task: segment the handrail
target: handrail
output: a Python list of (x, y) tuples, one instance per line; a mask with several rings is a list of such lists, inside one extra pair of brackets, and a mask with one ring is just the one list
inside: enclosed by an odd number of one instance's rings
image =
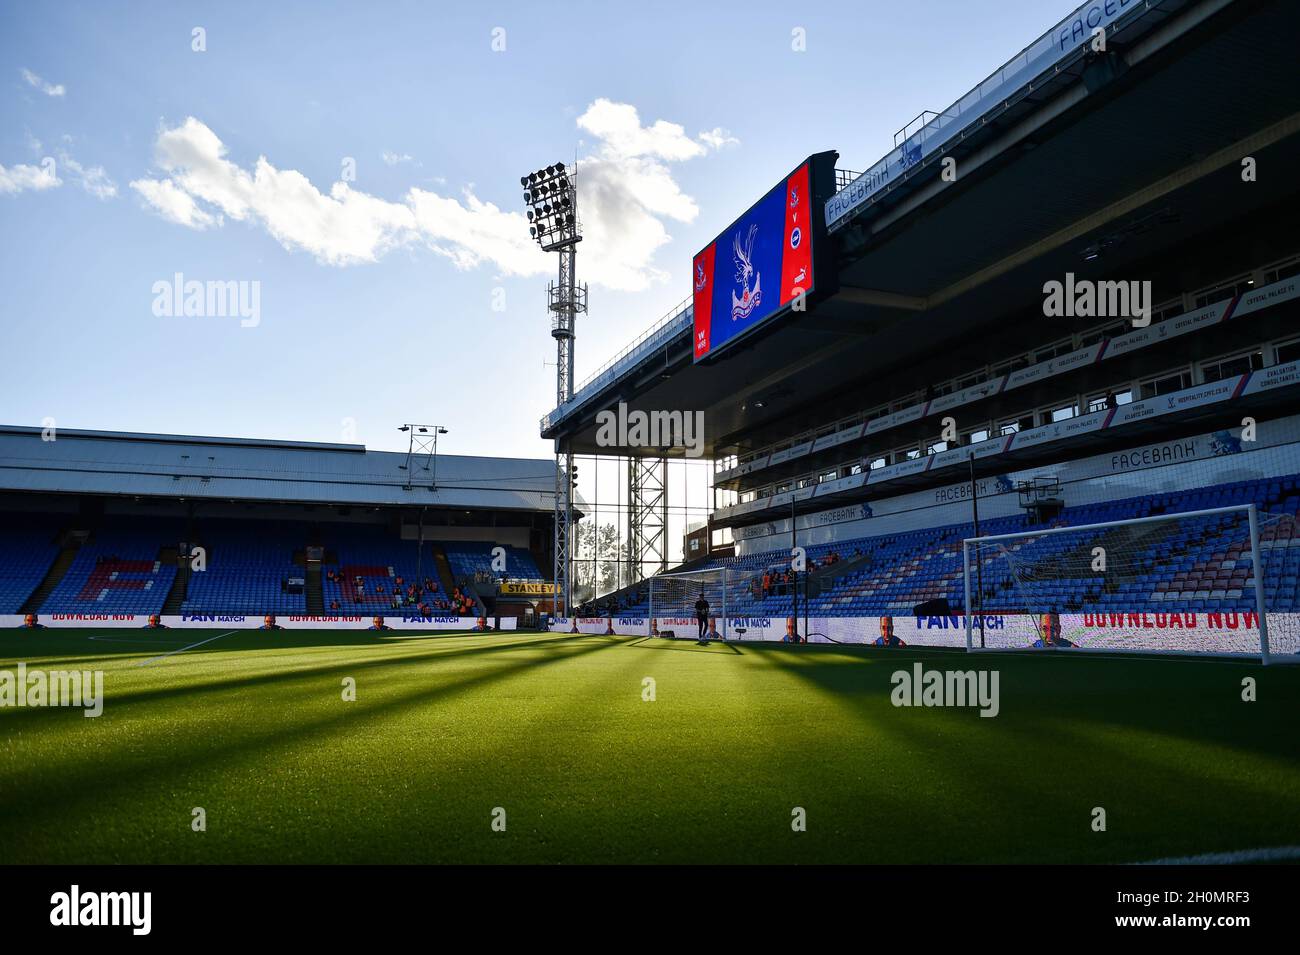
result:
[[(839, 189), (827, 202), (827, 226), (832, 232), (840, 222), (891, 181), (891, 176), (904, 172), (961, 131), (973, 126), (997, 106), (1006, 104), (1012, 96), (1052, 69), (1059, 72), (1063, 63), (1076, 56), (1092, 36), (1092, 29), (1099, 26), (1112, 34), (1122, 22), (1126, 25), (1163, 5), (1167, 0), (1114, 0), (1113, 4), (1097, 7), (1093, 0), (1087, 0), (941, 112), (924, 111), (895, 135), (893, 149), (865, 171), (851, 184)], [(841, 194), (855, 188), (857, 193), (852, 201), (837, 202)], [(1083, 30), (1084, 18), (1090, 19), (1090, 8), (1099, 10), (1097, 18)]]
[(664, 331), (670, 327), (673, 332), (678, 332), (677, 326), (689, 327), (693, 318), (692, 297), (688, 296), (683, 301), (663, 315), (640, 335), (591, 374), (575, 389), (569, 401), (540, 418), (540, 427), (543, 432), (562, 416), (564, 411), (585, 399), (589, 391), (604, 378), (610, 377), (616, 366), (631, 354), (653, 339), (657, 342), (668, 337)]

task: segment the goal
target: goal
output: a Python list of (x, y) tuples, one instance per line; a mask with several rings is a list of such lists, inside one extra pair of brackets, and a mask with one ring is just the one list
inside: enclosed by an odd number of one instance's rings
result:
[(1259, 516), (1254, 503), (1077, 526), (1050, 526), (962, 541), (967, 650), (1044, 649), (1257, 656), (1265, 663), (1297, 659), (1300, 638), (1293, 613), (1270, 613), (1265, 580), (1276, 531), (1260, 531), (1290, 517)]
[(718, 567), (674, 574), (662, 574), (649, 578), (649, 620), (650, 636), (671, 630), (676, 636), (697, 637), (695, 604), (701, 596), (709, 603), (710, 631), (725, 640), (729, 637), (727, 613), (728, 603), (728, 573), (726, 568)]

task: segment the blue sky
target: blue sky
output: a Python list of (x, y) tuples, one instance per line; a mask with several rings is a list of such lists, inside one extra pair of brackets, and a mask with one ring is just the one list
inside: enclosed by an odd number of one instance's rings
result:
[[(556, 3), (85, 3), (6, 4), (0, 12), (0, 348), (0, 422), (64, 427), (357, 442), (381, 449), (400, 448), (402, 421), (442, 423), (448, 453), (547, 456), (536, 422), (554, 403), (553, 343), (544, 304), (553, 261), (528, 246), (518, 176), (559, 159), (579, 158), (587, 236), (577, 261), (592, 294), (575, 346), (579, 381), (689, 293), (690, 256), (810, 152), (838, 148), (843, 168), (862, 169), (886, 153), (895, 131), (925, 109), (943, 109), (1068, 12), (1072, 5), (1044, 0), (915, 0), (909, 3)], [(185, 280), (258, 283), (259, 321), (249, 328), (233, 317), (157, 315), (155, 284)], [(791, 49), (795, 29), (804, 30), (806, 51)], [(194, 28), (202, 28), (205, 50), (194, 51)]]

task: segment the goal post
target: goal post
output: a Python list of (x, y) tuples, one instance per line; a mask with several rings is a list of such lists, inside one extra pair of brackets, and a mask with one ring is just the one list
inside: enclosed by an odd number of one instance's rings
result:
[(1300, 634), (1293, 614), (1269, 613), (1265, 576), (1273, 541), (1262, 542), (1261, 524), (1294, 519), (1263, 516), (1253, 503), (1073, 526), (1049, 526), (963, 540), (962, 562), (967, 651), (1039, 648), (1086, 651), (1258, 656), (1264, 663), (1300, 660)]
[(709, 604), (709, 632), (725, 639), (729, 639), (728, 604), (729, 575), (726, 567), (715, 567), (694, 571), (657, 575), (649, 578), (648, 625), (650, 635), (654, 637), (661, 629), (676, 631), (683, 628), (689, 628), (688, 636), (696, 637), (696, 603), (702, 596)]

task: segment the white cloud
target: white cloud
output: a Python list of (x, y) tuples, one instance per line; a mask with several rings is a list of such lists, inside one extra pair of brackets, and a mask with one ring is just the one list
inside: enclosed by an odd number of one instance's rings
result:
[[(66, 181), (59, 177), (60, 172), (79, 185), (87, 192), (101, 199), (113, 198), (117, 193), (117, 187), (101, 166), (86, 167), (65, 151), (59, 151), (57, 160), (48, 156), (42, 159), (40, 165), (19, 165), (6, 168), (0, 165), (0, 194), (13, 194), (27, 190), (42, 190), (60, 186)], [(28, 134), (28, 147), (38, 152), (41, 144)]]
[(600, 139), (593, 156), (579, 162), (579, 207), (588, 241), (583, 244), (584, 271), (593, 267), (606, 286), (623, 290), (642, 290), (653, 282), (668, 281), (668, 273), (652, 264), (656, 253), (671, 240), (664, 219), (692, 223), (699, 211), (694, 199), (682, 192), (669, 164), (706, 155), (706, 146), (688, 136), (680, 125), (660, 120), (644, 126), (635, 107), (598, 98), (577, 120), (578, 126)]
[(504, 275), (534, 275), (549, 272), (553, 264), (529, 237), (527, 222), (523, 214), (503, 210), (493, 204), (480, 200), (467, 188), (463, 202), (430, 191), (412, 188), (406, 197), (414, 216), (417, 229), (429, 247), (452, 261), (458, 268), (469, 269), (484, 263), (493, 263)]
[(740, 143), (739, 139), (731, 135), (729, 130), (716, 126), (713, 130), (703, 131), (699, 133), (699, 140), (714, 150), (720, 150), (728, 146), (738, 146)]
[(171, 222), (199, 230), (219, 224), (219, 218), (212, 215), (199, 208), (192, 196), (182, 190), (169, 180), (142, 179), (130, 182), (130, 187), (139, 193), (160, 216)]
[[(324, 193), (297, 170), (280, 170), (262, 155), (247, 169), (227, 159), (227, 148), (210, 128), (192, 116), (176, 127), (160, 129), (155, 146), (155, 162), (163, 177), (136, 180), (130, 184), (161, 217), (197, 230), (222, 225), (225, 218), (261, 226), (288, 250), (304, 250), (326, 265), (342, 266), (376, 261), (394, 248), (422, 244), (463, 270), (488, 265), (504, 275), (534, 275), (548, 273), (553, 265), (529, 238), (526, 216), (478, 198), (471, 184), (459, 197), (413, 186), (399, 202), (381, 199), (337, 181)], [(633, 106), (599, 99), (576, 122), (598, 140), (594, 153), (578, 162), (579, 202), (584, 228), (582, 279), (614, 289), (637, 290), (668, 276), (652, 262), (658, 250), (670, 240), (664, 220), (691, 222), (699, 212), (693, 199), (682, 192), (668, 164), (706, 155), (706, 139), (692, 140), (679, 125), (661, 120), (645, 127)], [(384, 152), (383, 160), (391, 166), (414, 160), (409, 155)]]
[(407, 163), (414, 163), (415, 161), (411, 155), (403, 153), (399, 154), (392, 151), (385, 150), (382, 154), (382, 158), (386, 165), (391, 166)]
[(636, 108), (629, 104), (616, 103), (600, 97), (577, 120), (578, 125), (602, 140), (601, 152), (610, 157), (649, 157), (672, 161), (680, 161), (703, 155), (704, 148), (685, 134), (684, 127), (660, 119), (650, 127), (642, 126)]
[(22, 68), (21, 73), (26, 82), (46, 95), (52, 97), (64, 97), (66, 90), (62, 84), (53, 84), (49, 83), (28, 69)]
[(101, 166), (85, 167), (71, 156), (61, 152), (59, 157), (59, 161), (63, 168), (70, 172), (79, 185), (89, 193), (102, 200), (114, 197), (118, 193), (116, 185)]
[(62, 182), (54, 171), (55, 166), (51, 163), (38, 166), (23, 164), (7, 167), (0, 165), (0, 195), (10, 195), (29, 190), (39, 191), (60, 186)]

